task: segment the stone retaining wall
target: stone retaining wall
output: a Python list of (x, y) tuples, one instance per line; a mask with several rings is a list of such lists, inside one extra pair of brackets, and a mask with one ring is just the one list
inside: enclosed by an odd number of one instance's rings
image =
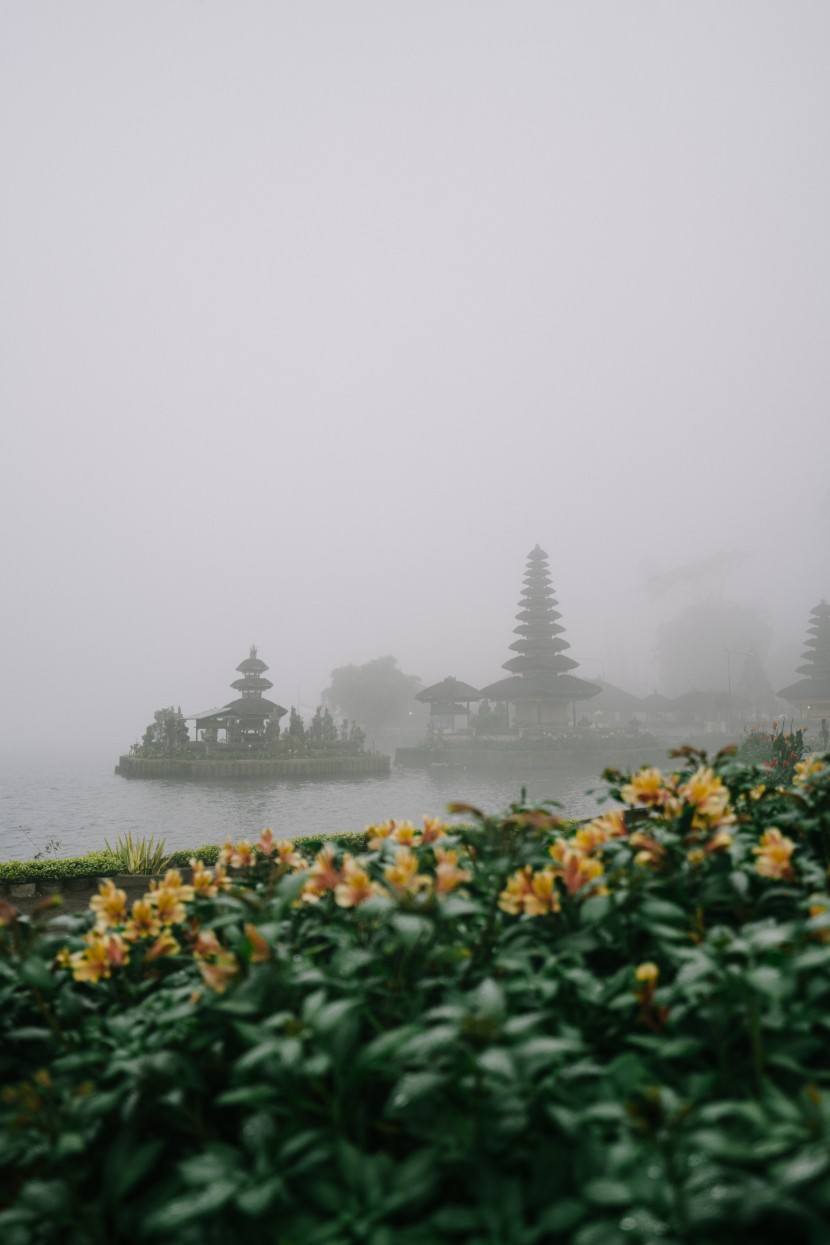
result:
[(199, 781), (216, 779), (249, 780), (276, 778), (336, 778), (369, 775), (387, 775), (390, 771), (390, 758), (379, 753), (353, 756), (303, 757), (276, 759), (247, 759), (227, 760), (217, 759), (181, 760), (120, 756), (115, 772), (127, 778), (173, 778)]

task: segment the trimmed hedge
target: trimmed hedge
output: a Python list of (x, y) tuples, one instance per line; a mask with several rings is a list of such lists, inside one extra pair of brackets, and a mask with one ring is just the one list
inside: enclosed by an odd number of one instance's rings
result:
[[(105, 851), (95, 851), (79, 857), (30, 861), (16, 861), (0, 862), (0, 886), (24, 884), (30, 882), (58, 881), (69, 878), (106, 877), (122, 872), (118, 858), (112, 853)], [(325, 836), (302, 836), (295, 840), (298, 850), (310, 858), (318, 852), (325, 842), (335, 842), (346, 851), (365, 851), (366, 832), (336, 832)], [(204, 845), (200, 847), (173, 850), (168, 856), (165, 867), (186, 868), (194, 857), (210, 867), (216, 865), (221, 848), (217, 845)]]

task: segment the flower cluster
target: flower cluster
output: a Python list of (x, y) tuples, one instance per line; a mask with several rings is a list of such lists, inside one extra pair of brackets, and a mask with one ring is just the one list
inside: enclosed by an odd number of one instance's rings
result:
[(58, 954), (57, 964), (70, 970), (76, 981), (97, 982), (111, 977), (114, 969), (120, 969), (130, 963), (133, 952), (140, 948), (142, 964), (149, 964), (163, 957), (178, 954), (182, 948), (180, 928), (188, 919), (188, 908), (197, 893), (207, 897), (214, 897), (228, 883), (222, 866), (213, 871), (207, 870), (200, 861), (192, 860), (193, 882), (185, 883), (179, 870), (169, 869), (160, 881), (153, 880), (147, 893), (128, 908), (126, 892), (109, 879), (100, 882), (98, 894), (89, 901), (95, 917), (94, 926), (83, 936), (84, 948), (73, 953), (65, 949)]

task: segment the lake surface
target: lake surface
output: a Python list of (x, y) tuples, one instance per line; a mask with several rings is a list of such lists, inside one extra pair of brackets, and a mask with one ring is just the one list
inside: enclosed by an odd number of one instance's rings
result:
[[(500, 812), (519, 797), (523, 778), (501, 771), (415, 770), (393, 767), (390, 776), (331, 781), (309, 780), (220, 783), (200, 783), (171, 780), (130, 780), (114, 775), (115, 756), (80, 757), (3, 757), (0, 766), (0, 860), (30, 859), (53, 838), (60, 841), (59, 856), (68, 857), (103, 848), (105, 838), (113, 845), (119, 834), (164, 837), (170, 850), (257, 836), (268, 825), (281, 837), (360, 830), (368, 824), (392, 817), (419, 822), (423, 814), (443, 815), (450, 800), (467, 801), (489, 812)], [(597, 808), (597, 796), (587, 793), (593, 787), (602, 795), (602, 760), (596, 757), (560, 759), (550, 772), (529, 774), (526, 785), (531, 799), (557, 799), (568, 816), (590, 816)]]

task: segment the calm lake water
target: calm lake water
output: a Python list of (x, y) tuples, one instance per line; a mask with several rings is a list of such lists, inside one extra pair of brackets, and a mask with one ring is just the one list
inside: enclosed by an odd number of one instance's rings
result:
[[(256, 837), (268, 825), (281, 837), (359, 830), (369, 823), (392, 817), (419, 821), (424, 812), (441, 816), (450, 800), (468, 801), (488, 811), (500, 811), (519, 797), (523, 778), (502, 772), (422, 771), (393, 767), (390, 776), (333, 781), (276, 781), (225, 783), (197, 783), (168, 780), (128, 780), (113, 774), (116, 757), (6, 757), (0, 767), (0, 860), (29, 859), (53, 838), (60, 840), (59, 856), (71, 856), (103, 848), (105, 838), (113, 844), (119, 834), (164, 837), (170, 849)], [(591, 788), (602, 789), (598, 776), (604, 763), (596, 757), (560, 760), (553, 771), (528, 775), (527, 790), (531, 799), (555, 798), (568, 816), (589, 816), (597, 809), (597, 797), (586, 793)]]

